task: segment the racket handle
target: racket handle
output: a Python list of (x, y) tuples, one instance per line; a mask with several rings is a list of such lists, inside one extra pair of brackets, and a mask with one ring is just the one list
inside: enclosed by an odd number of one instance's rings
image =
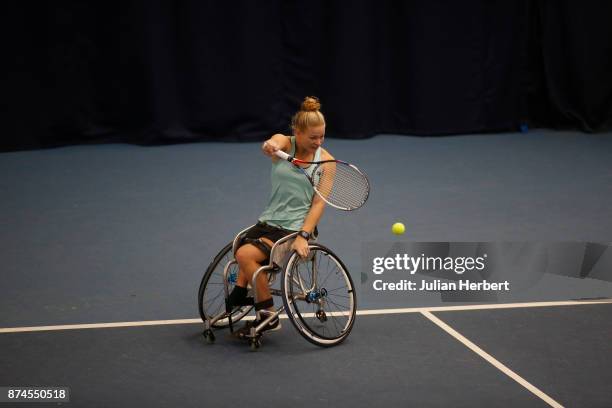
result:
[(281, 150), (278, 150), (274, 152), (276, 155), (278, 157), (284, 160), (290, 161), (290, 162), (292, 161), (292, 157), (288, 154), (285, 152)]

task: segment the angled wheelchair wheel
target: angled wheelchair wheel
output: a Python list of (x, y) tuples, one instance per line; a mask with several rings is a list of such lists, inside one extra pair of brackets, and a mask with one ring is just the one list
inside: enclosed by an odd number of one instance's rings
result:
[(340, 259), (330, 249), (318, 244), (309, 244), (310, 252), (309, 257), (302, 259), (295, 251), (290, 255), (284, 270), (281, 284), (285, 311), (292, 323), (303, 337), (313, 344), (324, 347), (334, 346), (344, 341), (349, 334), (353, 326), (356, 313), (356, 295), (353, 282), (346, 268)]
[[(199, 314), (203, 321), (209, 320), (225, 311), (225, 297), (223, 277), (224, 268), (229, 262), (233, 260), (232, 243), (230, 242), (216, 256), (207, 269), (202, 279), (198, 293)], [(238, 274), (238, 265), (235, 263), (230, 266), (228, 277), (229, 293), (235, 285)], [(253, 306), (243, 306), (232, 313), (232, 323), (237, 322), (250, 312)], [(217, 321), (212, 327), (223, 328), (229, 326), (229, 319), (226, 317)]]

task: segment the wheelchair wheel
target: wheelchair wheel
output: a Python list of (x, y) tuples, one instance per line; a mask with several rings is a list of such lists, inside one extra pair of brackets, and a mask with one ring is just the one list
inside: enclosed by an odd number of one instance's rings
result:
[[(230, 241), (217, 255), (207, 269), (202, 279), (198, 294), (199, 313), (203, 321), (209, 320), (225, 311), (225, 297), (223, 277), (223, 272), (225, 265), (233, 259), (232, 248), (232, 244)], [(238, 265), (234, 263), (230, 267), (228, 277), (228, 286), (230, 293), (235, 284), (238, 274)], [(232, 313), (232, 323), (236, 323), (251, 311), (252, 306), (243, 306)], [(229, 320), (227, 317), (217, 321), (212, 327), (223, 328), (229, 326)]]
[(352, 279), (342, 261), (329, 249), (319, 244), (309, 244), (310, 253), (308, 257), (303, 260), (295, 251), (290, 255), (283, 273), (282, 284), (283, 301), (287, 315), (300, 334), (310, 342), (318, 346), (327, 347), (339, 344), (349, 335), (354, 323), (356, 312), (356, 295)]

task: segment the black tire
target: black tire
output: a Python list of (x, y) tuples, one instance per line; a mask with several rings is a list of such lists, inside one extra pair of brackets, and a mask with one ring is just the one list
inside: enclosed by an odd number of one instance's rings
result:
[[(223, 270), (226, 264), (233, 259), (232, 248), (232, 242), (229, 242), (217, 255), (208, 267), (202, 279), (198, 293), (198, 301), (200, 317), (205, 321), (210, 319), (221, 313), (225, 310), (225, 296), (223, 278)], [(243, 306), (232, 313), (232, 323), (236, 323), (251, 311), (252, 306)], [(216, 322), (212, 327), (219, 328), (223, 328), (229, 326), (229, 319), (225, 318)], [(235, 283), (229, 283), (229, 292), (233, 289)], [(235, 268), (237, 274), (237, 265), (232, 265), (231, 268)]]
[[(295, 252), (290, 254), (283, 272), (281, 284), (285, 311), (293, 325), (304, 338), (315, 345), (323, 347), (329, 347), (339, 344), (346, 339), (353, 327), (356, 314), (356, 293), (352, 279), (347, 269), (340, 259), (329, 249), (321, 245), (314, 243), (309, 245), (310, 255), (304, 260)], [(318, 275), (315, 282), (312, 274), (315, 269)]]

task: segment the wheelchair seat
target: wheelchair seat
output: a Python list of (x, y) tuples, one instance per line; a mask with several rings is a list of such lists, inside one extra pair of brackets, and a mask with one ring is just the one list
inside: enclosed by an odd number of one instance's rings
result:
[[(291, 246), (298, 233), (296, 232), (284, 237), (275, 242), (270, 250), (266, 271), (273, 272), (279, 272), (284, 265), (285, 259), (291, 250)], [(234, 255), (238, 249), (243, 243), (244, 235), (257, 224), (255, 224), (239, 232), (233, 240), (232, 249)], [(318, 228), (315, 226), (313, 233), (310, 238), (309, 243), (317, 241), (318, 235)]]

